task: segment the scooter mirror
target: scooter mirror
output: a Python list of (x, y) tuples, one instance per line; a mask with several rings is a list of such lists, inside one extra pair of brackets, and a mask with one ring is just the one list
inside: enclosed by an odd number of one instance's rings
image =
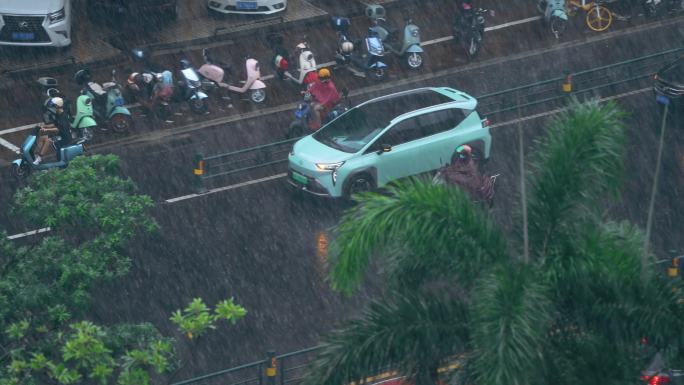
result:
[(152, 53), (149, 49), (145, 48), (133, 48), (131, 51), (131, 56), (133, 57), (133, 61), (137, 61), (142, 62), (149, 60), (152, 55)]

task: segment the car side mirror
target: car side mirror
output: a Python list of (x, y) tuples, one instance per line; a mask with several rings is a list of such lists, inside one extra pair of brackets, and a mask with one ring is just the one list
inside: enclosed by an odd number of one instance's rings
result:
[(376, 153), (379, 155), (383, 154), (381, 153), (386, 153), (391, 151), (392, 150), (392, 146), (388, 144), (381, 144), (379, 149), (378, 149)]

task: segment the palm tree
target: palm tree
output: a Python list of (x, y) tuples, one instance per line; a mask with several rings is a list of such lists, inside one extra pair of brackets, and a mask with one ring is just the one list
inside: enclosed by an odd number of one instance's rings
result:
[(385, 368), (393, 368), (419, 385), (435, 385), (441, 364), (457, 361), (463, 370), (456, 371), (451, 382), (505, 385), (616, 383), (635, 382), (644, 363), (638, 342), (644, 335), (659, 347), (669, 346), (672, 357), (679, 357), (681, 306), (677, 303), (678, 289), (659, 275), (654, 264), (641, 265), (644, 241), (643, 233), (630, 223), (606, 220), (602, 207), (608, 197), (616, 198), (620, 190), (626, 137), (622, 113), (614, 103), (582, 102), (575, 102), (550, 122), (546, 136), (537, 142), (534, 159), (530, 161), (526, 175), (530, 260), (522, 258), (522, 239), (516, 234), (507, 234), (495, 224), (486, 211), (459, 190), (448, 186), (436, 186), (424, 179), (412, 179), (391, 185), (385, 194), (368, 193), (357, 196), (358, 204), (342, 216), (332, 248), (332, 288), (350, 294), (364, 279), (372, 256), (381, 262), (387, 291), (356, 318), (328, 336), (317, 359), (312, 363), (304, 379), (304, 385), (340, 385), (366, 378)]

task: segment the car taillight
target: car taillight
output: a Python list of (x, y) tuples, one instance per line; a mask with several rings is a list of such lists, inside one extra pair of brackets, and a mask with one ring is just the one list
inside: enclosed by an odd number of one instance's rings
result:
[(671, 378), (669, 376), (665, 375), (656, 375), (652, 376), (646, 375), (642, 375), (641, 378), (643, 381), (647, 381), (649, 385), (666, 385), (670, 383), (671, 382)]

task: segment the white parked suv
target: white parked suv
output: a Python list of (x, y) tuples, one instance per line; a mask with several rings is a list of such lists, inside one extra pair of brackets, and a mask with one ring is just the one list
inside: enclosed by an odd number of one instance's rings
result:
[(287, 0), (208, 0), (208, 6), (209, 10), (221, 13), (250, 14), (271, 14), (283, 11), (287, 8)]
[(42, 46), (65, 47), (71, 45), (71, 0), (0, 0), (0, 45), (33, 46)]

